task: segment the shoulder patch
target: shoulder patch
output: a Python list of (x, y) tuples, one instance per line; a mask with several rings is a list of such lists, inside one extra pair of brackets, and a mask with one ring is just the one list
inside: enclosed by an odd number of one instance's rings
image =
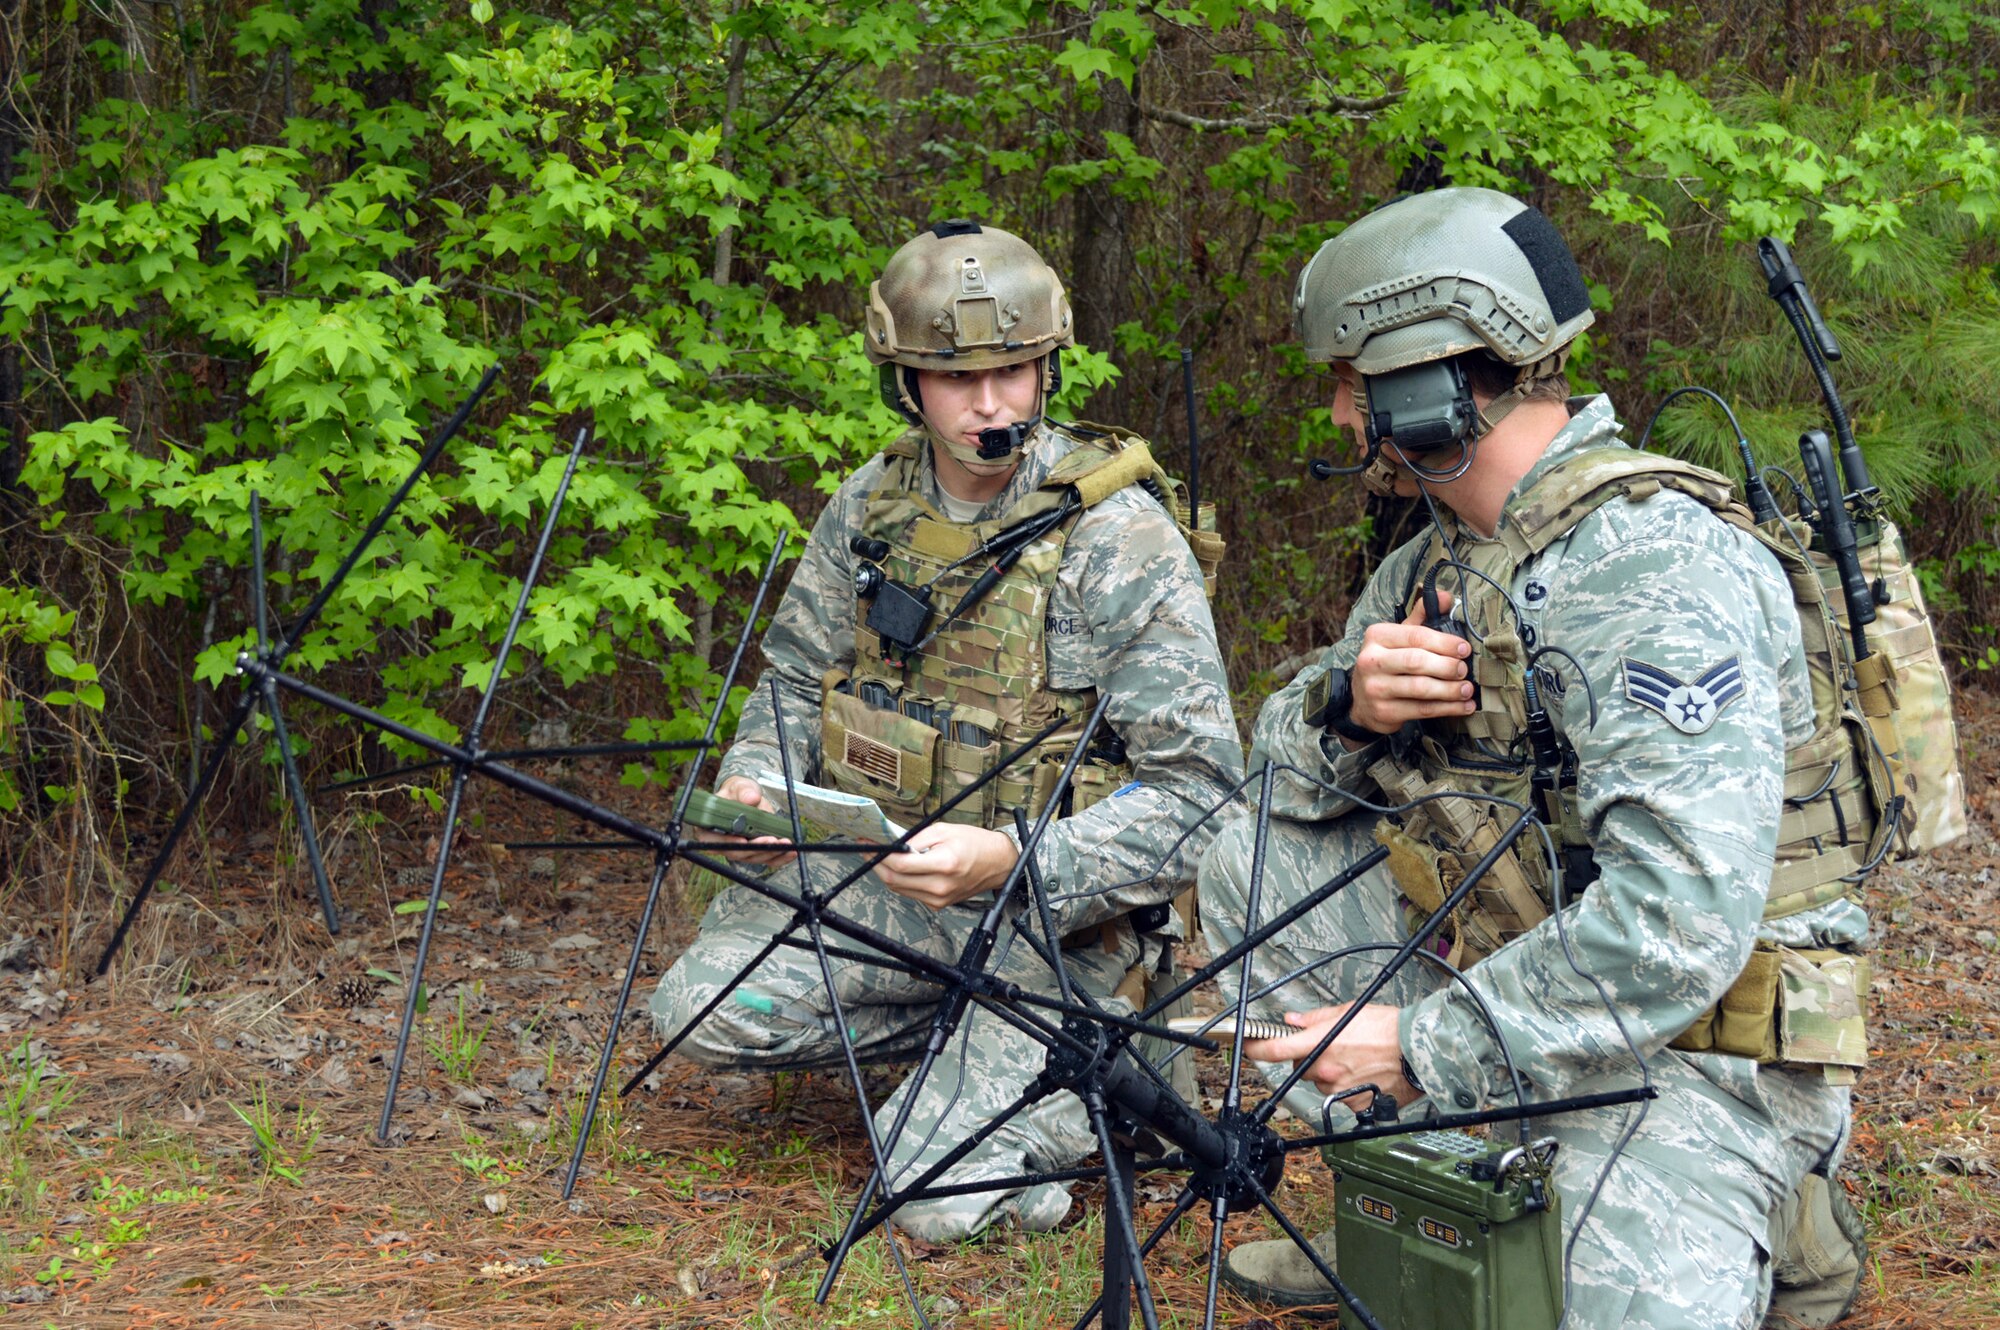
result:
[(1699, 734), (1711, 727), (1720, 712), (1744, 693), (1739, 657), (1732, 656), (1709, 668), (1691, 682), (1682, 680), (1663, 668), (1629, 657), (1622, 658), (1625, 695), (1631, 700), (1660, 714), (1683, 733)]

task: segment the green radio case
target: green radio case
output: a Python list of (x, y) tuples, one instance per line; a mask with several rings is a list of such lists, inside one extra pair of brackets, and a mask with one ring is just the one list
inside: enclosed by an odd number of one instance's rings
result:
[[(1562, 1314), (1561, 1209), (1550, 1178), (1553, 1141), (1526, 1147), (1481, 1139), (1459, 1131), (1428, 1130), (1329, 1145), (1322, 1153), (1336, 1180), (1336, 1270), (1380, 1324), (1393, 1330), (1554, 1330)], [(1340, 1324), (1350, 1330), (1361, 1323), (1343, 1306)]]

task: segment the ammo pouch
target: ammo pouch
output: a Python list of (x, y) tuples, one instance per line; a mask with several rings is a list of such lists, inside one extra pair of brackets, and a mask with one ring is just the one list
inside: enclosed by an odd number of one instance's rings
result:
[(1855, 1071), (1867, 1064), (1865, 1002), (1873, 968), (1866, 957), (1835, 950), (1799, 950), (1759, 940), (1741, 974), (1718, 1002), (1668, 1045), (1682, 1051), (1723, 1053), (1790, 1068), (1820, 1067), (1830, 1083), (1851, 1083)]
[[(875, 799), (894, 822), (910, 826), (975, 784), (1010, 750), (997, 714), (960, 703), (937, 726), (908, 713), (892, 698), (880, 705), (857, 695), (846, 675), (834, 671), (822, 679), (821, 762), (825, 779), (841, 790)], [(1037, 818), (1053, 794), (1071, 750), (1059, 733), (1014, 767), (987, 781), (944, 816), (943, 821), (997, 829), (1016, 805)], [(1061, 817), (1079, 812), (1110, 795), (1132, 778), (1130, 765), (1087, 754), (1075, 769)]]

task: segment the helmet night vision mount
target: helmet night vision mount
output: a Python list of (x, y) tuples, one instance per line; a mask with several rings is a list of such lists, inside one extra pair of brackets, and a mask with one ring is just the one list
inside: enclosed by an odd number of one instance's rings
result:
[[(712, 999), (623, 1083), (627, 1096), (781, 946), (816, 958), (873, 1165), (817, 1292), (824, 1302), (854, 1245), (880, 1228), (901, 1274), (915, 1325), (930, 1326), (893, 1225), (898, 1208), (920, 1199), (1101, 1179), (1107, 1200), (1101, 1294), (1078, 1322), (1125, 1330), (1136, 1316), (1150, 1330), (1160, 1325), (1145, 1260), (1168, 1231), (1200, 1205), (1210, 1212), (1205, 1328), (1214, 1330), (1226, 1223), (1252, 1208), (1272, 1217), (1335, 1290), (1353, 1326), (1386, 1330), (1359, 1289), (1393, 1289), (1399, 1275), (1380, 1261), (1342, 1262), (1336, 1274), (1288, 1215), (1277, 1191), (1289, 1158), (1305, 1150), (1490, 1124), (1527, 1123), (1528, 1119), (1653, 1098), (1650, 1081), (1634, 1089), (1530, 1103), (1519, 1081), (1511, 1104), (1417, 1121), (1395, 1122), (1393, 1100), (1364, 1085), (1342, 1097), (1371, 1096), (1356, 1126), (1304, 1136), (1281, 1136), (1272, 1120), (1305, 1071), (1412, 958), (1441, 963), (1428, 943), (1534, 820), (1527, 807), (1430, 916), (1405, 937), (1380, 941), (1389, 958), (1317, 1046), (1266, 1099), (1246, 1101), (1242, 1036), (1232, 1036), (1222, 1107), (1209, 1113), (1176, 1092), (1167, 1073), (1173, 1057), (1215, 1042), (1168, 1026), (1169, 1009), (1206, 980), (1236, 970), (1235, 1025), (1249, 1021), (1253, 952), (1389, 856), (1379, 846), (1272, 919), (1260, 917), (1276, 766), (1268, 766), (1223, 795), (1202, 820), (1223, 816), (1256, 783), (1256, 842), (1243, 939), (1129, 1016), (1072, 983), (1062, 951), (1063, 927), (1035, 856), (1081, 761), (1105, 728), (1107, 693), (1077, 734), (1066, 716), (996, 761), (893, 845), (809, 839), (795, 813), (784, 814), (790, 837), (759, 848), (795, 852), (797, 887), (719, 856), (741, 842), (702, 839), (701, 827), (770, 832), (769, 817), (694, 795), (787, 542), (781, 533), (771, 551), (699, 740), (489, 749), (483, 736), (495, 695), (591, 432), (579, 428), (473, 718), (459, 742), (444, 741), (285, 671), (286, 659), (496, 378), (490, 369), (375, 516), (336, 571), (289, 627), (271, 633), (263, 574), (264, 542), (258, 496), (250, 495), (255, 646), (236, 662), (243, 689), (206, 764), (98, 962), (105, 973), (256, 707), (266, 710), (329, 932), (340, 927), (307, 796), (278, 704), (283, 693), (306, 699), (432, 755), (428, 760), (320, 788), (320, 794), (422, 768), (450, 767), (450, 789), (376, 1135), (387, 1145), (465, 794), (472, 777), (492, 781), (595, 827), (606, 839), (512, 843), (509, 847), (633, 852), (649, 861), (648, 882), (561, 1190), (567, 1198), (576, 1185), (668, 869), (683, 859), (788, 909), (791, 917)], [(1039, 815), (1012, 810), (1022, 852), (955, 959), (939, 960), (842, 912), (840, 898), (878, 864), (1066, 729), (1074, 741)], [(914, 1179), (889, 1171), (921, 1088), (962, 1024), (996, 1019), (1026, 1033), (1046, 1051), (1043, 1065), (1016, 1100)], [(937, 994), (928, 1040), (888, 1132), (878, 1132), (831, 962), (853, 956), (928, 984)], [(966, 1184), (945, 1181), (950, 1167), (1043, 1100), (1066, 1092), (1080, 1099), (1100, 1147), (1097, 1163)], [(672, 815), (658, 826), (533, 775), (521, 765), (541, 760), (666, 751), (688, 753)], [(1060, 995), (1029, 991), (995, 974), (993, 956), (1004, 935), (1045, 957)], [(1134, 1184), (1140, 1172), (1179, 1178), (1168, 1214), (1141, 1239)], [(1339, 1165), (1353, 1173), (1390, 1167), (1409, 1195), (1442, 1193), (1410, 1167), (1365, 1151)], [(1479, 1221), (1475, 1207), (1414, 1214), (1424, 1241)], [(839, 882), (820, 891), (805, 868), (810, 855), (847, 856)], [(771, 684), (783, 781), (795, 782), (775, 678)], [(1156, 1064), (1134, 1042), (1143, 1035), (1173, 1048)], [(890, 613), (899, 638), (916, 636), (907, 605)], [(1434, 1166), (1439, 1151), (1427, 1136), (1407, 1156)], [(884, 579), (873, 591), (878, 605), (892, 588), (922, 603), (919, 593)], [(1031, 543), (1032, 529), (996, 536)]]

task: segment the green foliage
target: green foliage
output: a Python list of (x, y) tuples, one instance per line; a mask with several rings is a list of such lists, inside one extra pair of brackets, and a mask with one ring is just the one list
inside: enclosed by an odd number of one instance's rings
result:
[[(106, 699), (96, 664), (78, 659), (70, 634), (75, 616), (48, 603), (32, 589), (0, 583), (0, 827), (10, 815), (22, 811), (24, 794), (11, 767), (23, 748), (21, 736), (28, 721), (30, 705), (49, 709), (103, 711)], [(17, 678), (32, 678), (37, 671), (52, 685), (23, 696), (15, 692)], [(68, 797), (68, 790), (52, 786), (42, 793), (53, 801)]]
[(459, 991), (453, 1010), (440, 1027), (425, 1037), (429, 1048), (451, 1080), (470, 1085), (475, 1079), (486, 1041), (492, 1027), (491, 1020), (475, 1028), (473, 1019), (467, 1014), (465, 992)]
[[(0, 573), (0, 811), (20, 805), (23, 708), (190, 716), (157, 680), (223, 682), (248, 635), (248, 492), (262, 494), (276, 607), (293, 614), (312, 597), (470, 383), (495, 364), (505, 381), (387, 529), (293, 657), (301, 672), (344, 670), (394, 719), (453, 737), (486, 673), (574, 430), (594, 433), (511, 663), (501, 724), (539, 710), (543, 694), (620, 676), (645, 685), (612, 726), (635, 738), (686, 738), (753, 569), (841, 477), (895, 434), (855, 335), (868, 280), (916, 225), (965, 214), (1024, 232), (1068, 273), (1088, 348), (1068, 357), (1061, 410), (1165, 429), (1178, 352), (1204, 356), (1203, 413), (1224, 430), (1209, 489), (1243, 513), (1236, 548), (1263, 551), (1249, 586), (1266, 589), (1306, 558), (1315, 576), (1282, 606), (1222, 605), (1223, 627), (1271, 649), (1251, 673), (1325, 628), (1354, 553), (1354, 516), (1297, 487), (1297, 462), (1335, 446), (1312, 377), (1286, 345), (1284, 295), (1303, 255), (1406, 178), (1491, 184), (1525, 193), (1618, 260), (1593, 269), (1606, 319), (1660, 334), (1656, 357), (1595, 339), (1577, 367), (1597, 381), (1654, 384), (1715, 359), (1722, 327), (1764, 447), (1810, 413), (1810, 394), (1729, 247), (1765, 232), (1791, 237), (1856, 351), (1848, 376), (1870, 457), (1895, 495), (2000, 484), (1977, 439), (1997, 320), (1982, 269), (2000, 199), (2000, 157), (1987, 134), (1997, 25), (1979, 5), (1878, 2), (1789, 33), (1796, 70), (1771, 63), (1777, 9), (1726, 22), (1640, 0), (1558, 0), (1512, 7), (1341, 0), (1209, 0), (1168, 8), (1132, 0), (973, 0), (946, 6), (795, 0), (746, 4), (223, 0), (201, 11), (207, 37), (138, 61), (117, 19), (56, 0), (29, 0), (16, 97), (37, 127), (0, 198), (0, 351), (22, 367), (19, 474), (0, 478), (35, 520), (9, 539), (104, 552), (142, 622), (121, 660), (80, 660), (58, 607), (87, 603)], [(1710, 287), (1727, 268), (1728, 316), (1700, 331), (1633, 317), (1650, 272)], [(1693, 413), (1669, 437), (1698, 452), (1711, 438)], [(1316, 513), (1336, 537), (1314, 543), (1283, 533)]]
[[(1927, 174), (1922, 158), (1909, 165), (1885, 144), (1929, 138), (1916, 108), (1875, 97), (1867, 83), (1833, 80), (1809, 90), (1746, 94), (1722, 104), (1735, 116), (1775, 124), (1821, 147), (1828, 160), (1856, 151), (1878, 152), (1872, 175), (1876, 213), (1898, 219), (1864, 236), (1834, 219), (1827, 233), (1804, 238), (1793, 252), (1844, 355), (1832, 370), (1872, 477), (1913, 540), (1944, 541), (1954, 551), (1928, 583), (1934, 608), (1992, 618), (1996, 583), (1976, 553), (1991, 546), (1990, 518), (2000, 486), (2000, 465), (1983, 405), (2000, 394), (2000, 294), (1984, 264), (1990, 254), (1989, 218), (1948, 199), (1948, 179)], [(1655, 340), (1645, 363), (1645, 387), (1655, 394), (1690, 381), (1710, 387), (1731, 400), (1760, 464), (1799, 472), (1797, 440), (1805, 428), (1830, 429), (1819, 389), (1788, 322), (1769, 298), (1754, 255), (1724, 228), (1707, 227), (1690, 203), (1660, 193), (1663, 211), (1686, 238), (1674, 250), (1642, 253), (1633, 266), (1633, 288), (1706, 292), (1692, 310), (1693, 331), (1678, 341)], [(1732, 475), (1741, 471), (1733, 435), (1720, 411), (1685, 398), (1662, 417), (1655, 437), (1668, 448)], [(1941, 510), (1947, 518), (1933, 530), (1920, 532), (1926, 513)]]
[(0, 1175), (7, 1181), (0, 1209), (22, 1218), (33, 1218), (48, 1195), (48, 1184), (38, 1167), (35, 1148), (41, 1128), (68, 1106), (78, 1092), (75, 1079), (53, 1071), (47, 1061), (32, 1052), (30, 1041), (23, 1039), (0, 1060)]

